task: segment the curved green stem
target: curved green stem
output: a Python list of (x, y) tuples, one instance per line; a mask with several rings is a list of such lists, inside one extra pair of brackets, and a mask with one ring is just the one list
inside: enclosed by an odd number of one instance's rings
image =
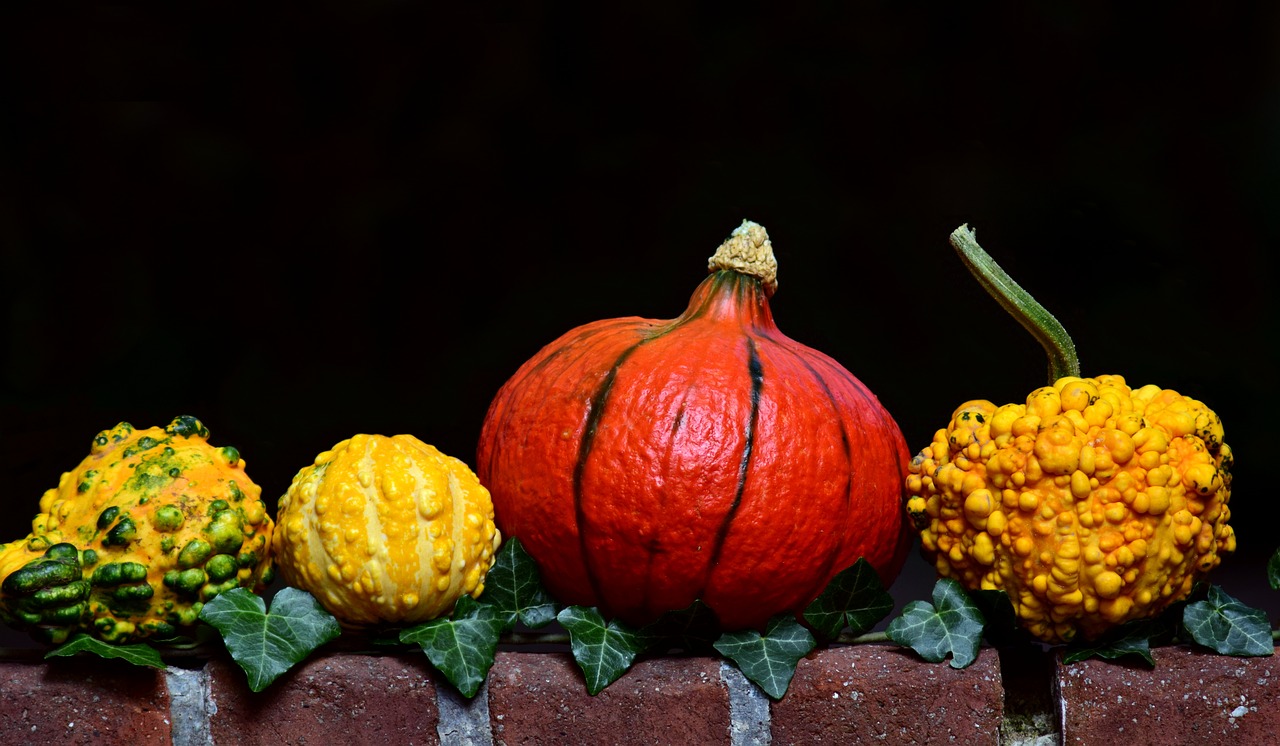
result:
[(1009, 276), (982, 248), (976, 240), (975, 232), (965, 224), (953, 231), (949, 240), (967, 267), (987, 292), (1026, 329), (1034, 336), (1044, 349), (1048, 357), (1049, 384), (1065, 376), (1079, 376), (1081, 371), (1073, 342), (1062, 324)]

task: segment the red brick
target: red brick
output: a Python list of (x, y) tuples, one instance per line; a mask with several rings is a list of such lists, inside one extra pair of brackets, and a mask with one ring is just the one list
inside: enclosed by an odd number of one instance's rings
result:
[(624, 746), (632, 744), (678, 743), (701, 744), (727, 743), (730, 723), (728, 692), (720, 677), (720, 661), (708, 657), (666, 658), (639, 661), (623, 676), (595, 696), (589, 695), (579, 669), (568, 654), (544, 654), (500, 652), (489, 677), (489, 710), (495, 744), (521, 745), (596, 743)]
[(219, 657), (208, 664), (211, 696), (216, 710), (210, 719), (210, 732), (216, 744), (370, 744), (404, 746), (438, 743), (436, 689), (430, 665), (424, 655), (362, 655), (337, 653), (313, 656), (283, 675), (262, 692), (254, 693), (248, 688), (244, 672), (231, 660)]
[(32, 744), (166, 744), (170, 742), (169, 702), (163, 671), (135, 666), (125, 662), (78, 656), (50, 661), (0, 661), (0, 742), (9, 746)]
[(1276, 743), (1280, 733), (1280, 661), (1276, 657), (1236, 658), (1181, 646), (1153, 648), (1154, 667), (1122, 659), (1114, 661), (1092, 659), (1068, 665), (1059, 663), (1057, 681), (1062, 700), (1065, 744), (1088, 744), (1118, 741), (1130, 746), (1157, 744), (1164, 746), (1185, 743), (1231, 743), (1237, 746)]
[(974, 664), (960, 670), (946, 663), (928, 664), (909, 651), (891, 646), (859, 645), (823, 649), (800, 662), (786, 696), (772, 705), (772, 729), (774, 746), (802, 743), (997, 743), (1003, 715), (1003, 690), (998, 656), (995, 650), (983, 648)]
[[(1021, 682), (1003, 681), (1013, 689), (1057, 687), (1066, 744), (1123, 742), (1127, 746), (1203, 743), (1271, 744), (1280, 730), (1280, 658), (1230, 658), (1183, 646), (1154, 649), (1155, 669), (1128, 661), (1091, 660), (1050, 669), (1033, 666)], [(887, 644), (826, 648), (801, 661), (786, 697), (770, 704), (772, 743), (997, 743), (1004, 707), (1000, 662), (995, 652), (985, 648), (974, 665), (962, 670), (922, 662), (913, 653)], [(732, 693), (721, 677), (721, 661), (711, 658), (668, 658), (642, 661), (596, 697), (588, 695), (580, 673), (568, 654), (500, 652), (488, 682), (487, 722), (483, 699), (476, 701), (481, 722), (491, 727), (495, 744), (652, 743), (729, 743)], [(354, 656), (337, 652), (313, 656), (260, 694), (248, 691), (242, 670), (223, 657), (207, 664), (211, 717), (207, 733), (219, 744), (312, 743), (439, 744), (438, 687), (447, 687), (420, 654)], [(22, 654), (0, 662), (0, 744), (165, 744), (180, 731), (169, 722), (171, 705), (190, 701), (166, 693), (164, 672), (88, 657), (45, 661)]]

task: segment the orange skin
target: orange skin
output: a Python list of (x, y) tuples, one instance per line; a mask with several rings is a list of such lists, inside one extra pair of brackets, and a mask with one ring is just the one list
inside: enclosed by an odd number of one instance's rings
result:
[(898, 426), (873, 394), (837, 362), (784, 336), (773, 321), (764, 284), (754, 276), (720, 269), (701, 282), (684, 314), (673, 320), (625, 318), (598, 321), (573, 329), (529, 359), (499, 391), (484, 422), (477, 458), (477, 474), (492, 494), (497, 522), (504, 535), (518, 537), (540, 568), (545, 586), (562, 603), (599, 607), (604, 614), (639, 626), (700, 599), (717, 613), (723, 629), (762, 628), (773, 614), (802, 611), (841, 570), (865, 556), (887, 586), (903, 567), (909, 541), (901, 504), (910, 455)]
[(1099, 637), (1127, 621), (1154, 617), (1190, 594), (1194, 585), (1236, 548), (1235, 532), (1229, 524), (1232, 456), (1219, 417), (1202, 402), (1154, 385), (1131, 388), (1121, 376), (1066, 377), (1030, 393), (1024, 404), (971, 400), (957, 408), (948, 424), (914, 460), (907, 483), (907, 511), (920, 530), (922, 552), (941, 576), (954, 578), (968, 589), (1005, 590), (1023, 626), (1038, 639), (1054, 644)]

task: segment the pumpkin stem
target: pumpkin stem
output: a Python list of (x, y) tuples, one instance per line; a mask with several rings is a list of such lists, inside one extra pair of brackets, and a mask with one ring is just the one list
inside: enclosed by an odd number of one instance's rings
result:
[(1062, 324), (1009, 276), (979, 245), (974, 231), (964, 224), (951, 233), (950, 241), (966, 266), (988, 293), (1027, 330), (1034, 336), (1044, 349), (1048, 357), (1049, 385), (1066, 376), (1080, 376), (1080, 368), (1074, 344)]
[(758, 278), (763, 284), (767, 295), (771, 296), (777, 289), (777, 263), (772, 250), (772, 246), (764, 227), (749, 220), (744, 220), (742, 224), (726, 239), (709, 259), (708, 267), (709, 271), (730, 270)]

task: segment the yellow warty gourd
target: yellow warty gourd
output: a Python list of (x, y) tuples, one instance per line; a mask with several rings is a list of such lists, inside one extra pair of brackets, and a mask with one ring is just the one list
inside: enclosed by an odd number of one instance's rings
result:
[(284, 582), (309, 592), (346, 627), (397, 626), (426, 621), (447, 614), (462, 595), (479, 596), (500, 541), (489, 493), (465, 464), (410, 435), (387, 436), (359, 434), (318, 455), (313, 464), (300, 470), (278, 505), (277, 567)]
[(1024, 404), (996, 405), (983, 399), (964, 403), (913, 462), (907, 482), (908, 510), (920, 531), (922, 552), (933, 560), (940, 576), (955, 578), (968, 588), (1006, 590), (1024, 627), (1039, 639), (1053, 643), (1095, 637), (1125, 621), (1152, 616), (1189, 594), (1194, 582), (1219, 564), (1221, 554), (1235, 549), (1235, 534), (1228, 524), (1232, 457), (1219, 417), (1201, 402), (1155, 385), (1131, 389), (1120, 376), (1067, 377), (1032, 392)]

